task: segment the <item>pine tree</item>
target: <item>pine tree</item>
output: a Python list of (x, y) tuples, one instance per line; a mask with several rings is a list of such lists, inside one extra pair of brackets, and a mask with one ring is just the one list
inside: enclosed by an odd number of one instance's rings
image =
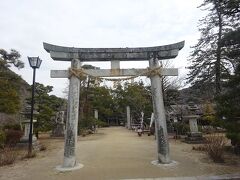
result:
[[(53, 87), (51, 86), (46, 86), (42, 84), (38, 83), (36, 83), (35, 92), (35, 98), (34, 98), (36, 110), (40, 113), (37, 116), (37, 121), (34, 125), (36, 134), (38, 134), (38, 131), (49, 131), (53, 127), (53, 123), (52, 119), (57, 111), (59, 111), (63, 109), (66, 103), (65, 104), (65, 100), (54, 95), (49, 95), (50, 92), (51, 94)], [(31, 98), (29, 98), (28, 101), (29, 105), (31, 102)]]
[(10, 53), (9, 53), (5, 50), (4, 49), (0, 49), (0, 66), (3, 66), (8, 67), (12, 64), (16, 67), (20, 69), (24, 67), (24, 63), (20, 60), (21, 56), (19, 52), (17, 50), (13, 49), (10, 50)]
[(14, 83), (6, 79), (0, 79), (0, 112), (6, 113), (8, 114), (12, 114), (17, 113), (20, 109), (20, 98), (18, 92), (16, 88), (13, 84), (16, 84), (16, 82)]
[(10, 53), (3, 49), (0, 49), (0, 112), (11, 114), (17, 113), (20, 109), (20, 102), (19, 89), (21, 85), (21, 78), (10, 70), (9, 68), (11, 63), (12, 64), (19, 69), (24, 67), (23, 63), (20, 59), (21, 56), (18, 51), (11, 49)]
[(218, 95), (221, 91), (222, 85), (221, 80), (227, 75), (229, 75), (233, 67), (233, 59), (226, 55), (225, 51), (227, 50), (222, 42), (223, 36), (226, 33), (235, 29), (239, 26), (235, 19), (228, 15), (227, 15), (225, 10), (226, 6), (226, 2), (222, 0), (204, 0), (204, 1), (200, 8), (205, 8), (204, 10), (209, 12), (207, 16), (200, 20), (200, 26), (199, 31), (201, 32), (201, 36), (197, 44), (191, 48), (195, 49), (191, 53), (189, 61), (193, 64), (187, 68), (191, 69), (188, 75), (188, 81), (194, 84), (211, 84), (213, 81), (215, 84), (215, 93)]
[[(231, 141), (235, 148), (236, 152), (240, 153), (240, 95), (240, 28), (236, 28), (226, 33), (222, 39), (221, 43), (224, 48), (225, 46), (225, 54), (228, 58), (232, 59), (233, 68), (233, 72), (226, 78), (224, 86), (225, 88), (224, 92), (217, 99), (217, 111), (219, 118), (222, 118), (223, 124), (227, 131), (227, 136)], [(223, 0), (226, 6), (224, 14), (236, 22), (238, 27), (240, 23), (240, 0)]]
[(232, 145), (236, 146), (240, 154), (240, 64), (239, 62), (236, 69), (235, 74), (230, 77), (225, 86), (226, 90), (225, 91), (222, 95), (217, 98), (217, 108), (218, 116), (223, 119), (222, 120), (223, 125), (227, 130), (227, 136), (230, 140), (231, 138)]

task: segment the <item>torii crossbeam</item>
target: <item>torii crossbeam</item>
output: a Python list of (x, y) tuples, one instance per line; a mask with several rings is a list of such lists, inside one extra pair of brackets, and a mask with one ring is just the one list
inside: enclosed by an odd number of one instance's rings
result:
[[(126, 48), (83, 48), (65, 47), (53, 45), (47, 43), (43, 43), (44, 48), (50, 55), (53, 60), (62, 61), (71, 61), (71, 69), (80, 69), (81, 67), (81, 62), (102, 61), (111, 61), (111, 69), (101, 69), (93, 70), (81, 69), (86, 74), (96, 77), (107, 77), (130, 76), (141, 76), (146, 75), (147, 71), (153, 69), (159, 69), (159, 64), (158, 60), (161, 60), (175, 58), (180, 50), (184, 47), (184, 41), (177, 43), (168, 45), (152, 47)], [(69, 78), (70, 82), (69, 87), (69, 95), (68, 99), (69, 103), (68, 108), (68, 115), (66, 125), (66, 130), (64, 152), (64, 160), (63, 165), (58, 169), (63, 171), (75, 169), (79, 167), (76, 161), (76, 156), (75, 158), (76, 150), (77, 136), (78, 114), (80, 87), (79, 89), (80, 82), (78, 77), (72, 75), (66, 70), (51, 70), (51, 78)], [(153, 104), (154, 120), (155, 118), (156, 129), (158, 160), (159, 163), (170, 163), (168, 138), (165, 113), (163, 101), (162, 88), (162, 82), (161, 80), (162, 76), (178, 76), (178, 70), (174, 68), (161, 68), (157, 73), (153, 73), (149, 75), (151, 80), (151, 87)], [(120, 69), (120, 61), (142, 61), (147, 59), (149, 62), (149, 69), (132, 69)]]

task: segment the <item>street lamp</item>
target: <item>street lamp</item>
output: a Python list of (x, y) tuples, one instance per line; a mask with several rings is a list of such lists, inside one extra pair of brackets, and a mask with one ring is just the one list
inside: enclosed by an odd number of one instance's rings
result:
[(34, 105), (34, 101), (35, 85), (35, 79), (36, 69), (40, 67), (42, 60), (38, 57), (28, 57), (28, 60), (30, 65), (33, 69), (33, 75), (32, 92), (31, 109), (30, 125), (29, 138), (28, 155), (32, 155), (32, 134), (33, 128), (32, 130), (33, 122), (33, 115)]

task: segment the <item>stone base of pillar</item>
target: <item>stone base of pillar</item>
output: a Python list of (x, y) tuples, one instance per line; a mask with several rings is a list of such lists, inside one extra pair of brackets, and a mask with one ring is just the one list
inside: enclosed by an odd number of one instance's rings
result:
[(77, 163), (75, 166), (71, 167), (64, 167), (61, 165), (57, 166), (56, 169), (57, 170), (61, 172), (72, 171), (80, 169), (85, 165)]
[(152, 163), (150, 164), (155, 165), (159, 167), (168, 167), (175, 166), (179, 164), (177, 161), (173, 161), (173, 160), (168, 163), (160, 163), (159, 160), (155, 160), (150, 162)]
[(170, 158), (170, 157), (165, 155), (165, 156), (159, 153), (158, 154), (158, 160), (160, 164), (168, 164), (172, 162)]

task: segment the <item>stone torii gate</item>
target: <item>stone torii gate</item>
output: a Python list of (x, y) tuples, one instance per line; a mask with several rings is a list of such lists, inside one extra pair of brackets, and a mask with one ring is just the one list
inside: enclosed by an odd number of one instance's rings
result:
[[(156, 130), (158, 159), (158, 163), (171, 163), (169, 155), (169, 147), (165, 113), (163, 101), (162, 88), (162, 76), (178, 76), (178, 69), (172, 68), (160, 68), (158, 60), (170, 59), (177, 57), (178, 53), (184, 46), (184, 41), (177, 43), (168, 45), (152, 47), (128, 48), (79, 48), (58, 46), (46, 43), (43, 43), (44, 48), (50, 55), (53, 60), (60, 61), (71, 61), (71, 68), (68, 70), (51, 70), (51, 78), (69, 78), (70, 84), (69, 83), (68, 112), (66, 126), (64, 153), (64, 158), (63, 165), (57, 168), (61, 171), (72, 170), (80, 168), (82, 165), (76, 163), (76, 151), (78, 119), (78, 114), (80, 87), (80, 81), (78, 77), (84, 75), (83, 74), (98, 78), (102, 77), (133, 76), (149, 76), (151, 80), (151, 87), (153, 106), (154, 117), (156, 125)], [(149, 63), (149, 68), (145, 69), (120, 69), (120, 61), (143, 61), (148, 59)], [(90, 62), (92, 61), (111, 61), (111, 69), (81, 69), (81, 62)]]

